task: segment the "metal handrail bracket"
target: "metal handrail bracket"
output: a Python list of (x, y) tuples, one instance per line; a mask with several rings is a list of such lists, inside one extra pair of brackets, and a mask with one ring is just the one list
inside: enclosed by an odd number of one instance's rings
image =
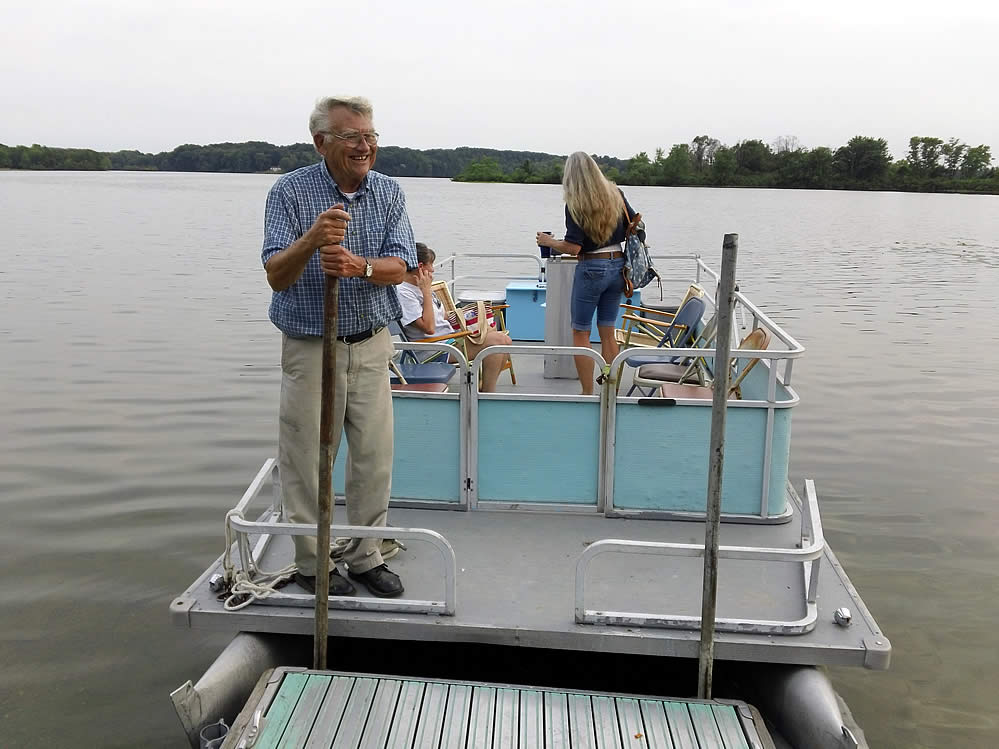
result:
[[(376, 599), (335, 596), (329, 596), (329, 607), (338, 609), (409, 613), (431, 613), (453, 617), (456, 610), (456, 558), (453, 547), (445, 537), (433, 530), (418, 528), (401, 528), (392, 526), (390, 533), (393, 538), (420, 540), (428, 542), (437, 549), (441, 556), (444, 567), (444, 600), (392, 599)], [(316, 525), (289, 523), (274, 521), (250, 521), (235, 513), (230, 513), (227, 522), (240, 539), (246, 539), (252, 533), (279, 535), (295, 535), (316, 536)], [(383, 538), (386, 534), (386, 527), (342, 525), (333, 525), (330, 530), (333, 535), (348, 536), (354, 538)], [(310, 606), (314, 604), (315, 595), (287, 593), (275, 590), (267, 600), (271, 604)]]
[[(806, 499), (802, 507), (801, 546), (793, 549), (769, 547), (719, 546), (719, 558), (759, 561), (794, 562), (802, 564), (805, 616), (799, 619), (786, 621), (730, 618), (716, 618), (716, 630), (725, 632), (790, 635), (806, 633), (814, 629), (817, 619), (818, 572), (825, 545), (813, 480), (805, 480)], [(575, 622), (582, 624), (601, 624), (698, 630), (702, 619), (698, 616), (659, 614), (642, 612), (602, 611), (587, 609), (585, 605), (585, 579), (590, 563), (596, 556), (606, 553), (618, 553), (689, 557), (704, 557), (704, 544), (697, 544), (606, 539), (591, 543), (577, 559), (575, 578)]]

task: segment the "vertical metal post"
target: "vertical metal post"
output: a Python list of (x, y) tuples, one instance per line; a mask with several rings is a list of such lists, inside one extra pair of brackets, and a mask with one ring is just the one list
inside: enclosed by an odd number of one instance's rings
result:
[(320, 444), (320, 460), (318, 498), (314, 655), (313, 667), (318, 670), (327, 669), (328, 611), (330, 549), (330, 532), (333, 488), (332, 481), (333, 439), (341, 436), (333, 434), (336, 362), (336, 342), (338, 323), (338, 277), (326, 277), (324, 291), (324, 320), (321, 391)]
[(698, 698), (711, 699), (716, 603), (720, 512), (726, 414), (730, 375), (730, 357), (732, 325), (735, 298), (735, 274), (738, 245), (738, 234), (725, 234), (723, 244), (720, 284), (718, 293), (717, 330), (715, 345), (713, 396), (709, 459), (702, 601), (698, 678)]

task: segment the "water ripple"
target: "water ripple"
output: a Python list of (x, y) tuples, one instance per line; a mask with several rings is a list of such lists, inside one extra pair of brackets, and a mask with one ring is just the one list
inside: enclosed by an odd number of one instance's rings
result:
[[(222, 519), (263, 461), (275, 453), (280, 340), (266, 316), (269, 295), (258, 259), (263, 198), (274, 178), (266, 175), (38, 174), (0, 172), (0, 200), (5, 216), (0, 292), (14, 315), (1, 320), (0, 459), (0, 545), (4, 550), (4, 585), (0, 586), (0, 663), (18, 698), (4, 702), (5, 742), (60, 745), (67, 724), (86, 745), (156, 744), (160, 736), (178, 737), (176, 721), (162, 695), (202, 670), (226, 639), (171, 630), (166, 606), (220, 552)], [(992, 322), (999, 279), (999, 199), (989, 196), (746, 190), (626, 188), (630, 201), (643, 211), (657, 254), (697, 251), (717, 267), (724, 228), (740, 231), (739, 286), (808, 348), (793, 373), (802, 402), (793, 412), (792, 482), (816, 479), (827, 536), (896, 649), (889, 673), (835, 670), (834, 677), (875, 746), (986, 746), (997, 732), (994, 704), (999, 698), (981, 655), (999, 651), (999, 601), (987, 594), (999, 584), (995, 530), (999, 525), (999, 330)], [(533, 238), (538, 228), (558, 229), (563, 211), (559, 186), (472, 185), (416, 179), (403, 181), (419, 236), (444, 255), (474, 249), (497, 257), (458, 266), (458, 274), (535, 273)], [(69, 269), (89, 280), (66, 289)], [(676, 295), (687, 272), (665, 284)]]

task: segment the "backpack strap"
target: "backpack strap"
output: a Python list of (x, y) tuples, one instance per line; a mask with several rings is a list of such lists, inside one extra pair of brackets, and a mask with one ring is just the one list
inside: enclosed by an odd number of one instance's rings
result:
[[(625, 233), (626, 238), (634, 234), (641, 220), (641, 214), (637, 212), (633, 218), (628, 217), (627, 205), (625, 204), (623, 209), (627, 226)], [(629, 276), (627, 252), (625, 255), (625, 264), (622, 270), (622, 275), (624, 282), (624, 293), (626, 297), (630, 299), (633, 295), (634, 291), (634, 286)]]
[(627, 211), (627, 205), (624, 208), (626, 222), (627, 224), (625, 235), (626, 237), (632, 235), (637, 229), (638, 225), (641, 221), (641, 214), (637, 212), (633, 218), (629, 218)]

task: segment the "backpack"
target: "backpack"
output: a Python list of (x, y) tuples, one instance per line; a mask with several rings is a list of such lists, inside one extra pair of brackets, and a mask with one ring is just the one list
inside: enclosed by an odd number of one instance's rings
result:
[(625, 208), (626, 217), (628, 223), (624, 245), (625, 264), (622, 272), (625, 284), (625, 295), (630, 298), (635, 290), (645, 287), (654, 279), (658, 280), (661, 289), (661, 278), (653, 266), (649, 248), (637, 233), (639, 228), (645, 229), (641, 221), (641, 214), (637, 212), (633, 219), (627, 219), (627, 208)]

